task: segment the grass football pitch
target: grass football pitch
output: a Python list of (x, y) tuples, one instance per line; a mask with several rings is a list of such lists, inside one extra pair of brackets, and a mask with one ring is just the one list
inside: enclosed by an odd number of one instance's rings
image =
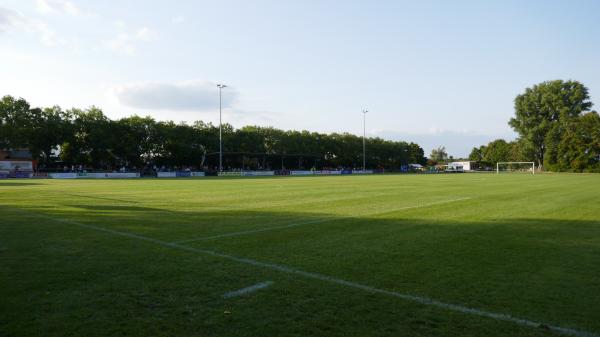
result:
[(457, 174), (453, 175), (398, 175), (299, 177), (101, 180), (0, 180), (0, 336), (578, 336), (600, 336), (600, 175), (570, 174)]

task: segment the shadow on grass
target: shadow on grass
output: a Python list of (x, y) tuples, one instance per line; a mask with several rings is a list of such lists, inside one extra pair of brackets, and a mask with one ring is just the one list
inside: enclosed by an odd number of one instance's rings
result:
[[(210, 249), (240, 257), (275, 263), (389, 290), (429, 297), (456, 304), (498, 312), (508, 312), (518, 317), (600, 331), (597, 315), (600, 310), (600, 283), (597, 278), (600, 272), (600, 221), (592, 221), (531, 218), (482, 221), (427, 219), (413, 215), (409, 218), (401, 212), (383, 217), (367, 216), (360, 217), (258, 210), (219, 210), (179, 211), (145, 207), (114, 205), (67, 205), (77, 210), (56, 208), (22, 207), (26, 214), (40, 213), (53, 218), (66, 219), (109, 229), (141, 235), (166, 242), (194, 240), (183, 245)], [(3, 222), (19, 222), (21, 214), (6, 212)], [(56, 230), (68, 224), (57, 223)]]
[(99, 200), (115, 201), (129, 203), (140, 203), (137, 201), (127, 200), (115, 198), (103, 197), (90, 195), (72, 194), (65, 194), (67, 195), (80, 198), (92, 199)]
[(0, 180), (0, 187), (8, 187), (17, 186), (21, 187), (28, 186), (41, 185), (43, 184), (32, 182), (30, 182), (25, 180), (21, 182), (22, 181), (8, 181)]
[(141, 206), (107, 205), (99, 205), (77, 204), (66, 204), (65, 206), (82, 209), (89, 211), (108, 211), (112, 213), (125, 212), (165, 212), (164, 210), (156, 208), (146, 207)]

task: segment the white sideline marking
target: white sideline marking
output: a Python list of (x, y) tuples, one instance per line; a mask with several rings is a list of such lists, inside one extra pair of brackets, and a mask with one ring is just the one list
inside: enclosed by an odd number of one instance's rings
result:
[(141, 240), (163, 246), (189, 252), (202, 254), (240, 263), (304, 277), (362, 290), (373, 293), (385, 295), (456, 312), (508, 322), (523, 326), (535, 328), (542, 328), (558, 333), (579, 337), (600, 337), (600, 334), (576, 329), (562, 327), (515, 317), (508, 314), (492, 312), (444, 302), (426, 297), (391, 291), (333, 277), (322, 274), (304, 271), (282, 265), (229, 255), (210, 250), (194, 248), (171, 242), (164, 241), (131, 233), (123, 232), (70, 220), (53, 217), (31, 211), (19, 209), (14, 209), (23, 213), (54, 221), (103, 232), (123, 237)]
[(380, 215), (410, 209), (427, 207), (435, 205), (472, 199), (469, 197), (465, 197), (463, 198), (459, 198), (434, 202), (417, 205), (403, 207), (390, 210), (365, 213), (357, 215), (353, 215), (342, 218), (327, 217), (310, 220), (303, 222), (294, 223), (286, 225), (250, 230), (228, 233), (185, 240), (175, 241), (175, 243), (185, 243), (199, 241), (204, 241), (222, 238), (246, 235), (276, 230), (296, 227), (305, 225), (345, 219), (357, 218), (365, 216), (369, 216)]
[(272, 285), (274, 283), (271, 281), (266, 281), (244, 288), (238, 290), (225, 293), (222, 297), (226, 299), (239, 296), (257, 291), (268, 287)]

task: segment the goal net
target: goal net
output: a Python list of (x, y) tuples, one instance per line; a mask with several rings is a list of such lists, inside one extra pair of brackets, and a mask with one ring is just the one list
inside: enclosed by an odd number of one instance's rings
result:
[(535, 174), (535, 162), (497, 162), (496, 172), (497, 174), (502, 173), (520, 173)]

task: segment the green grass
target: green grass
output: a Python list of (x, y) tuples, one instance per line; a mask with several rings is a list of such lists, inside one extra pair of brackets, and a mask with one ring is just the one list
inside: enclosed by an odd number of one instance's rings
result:
[[(560, 336), (546, 327), (533, 327), (396, 297), (392, 294), (409, 294), (455, 305), (600, 335), (600, 175), (551, 174), (531, 175), (458, 174), (454, 175), (407, 175), (307, 177), (104, 180), (0, 180), (0, 336)], [(224, 293), (272, 280), (272, 286), (239, 297), (223, 298)]]

